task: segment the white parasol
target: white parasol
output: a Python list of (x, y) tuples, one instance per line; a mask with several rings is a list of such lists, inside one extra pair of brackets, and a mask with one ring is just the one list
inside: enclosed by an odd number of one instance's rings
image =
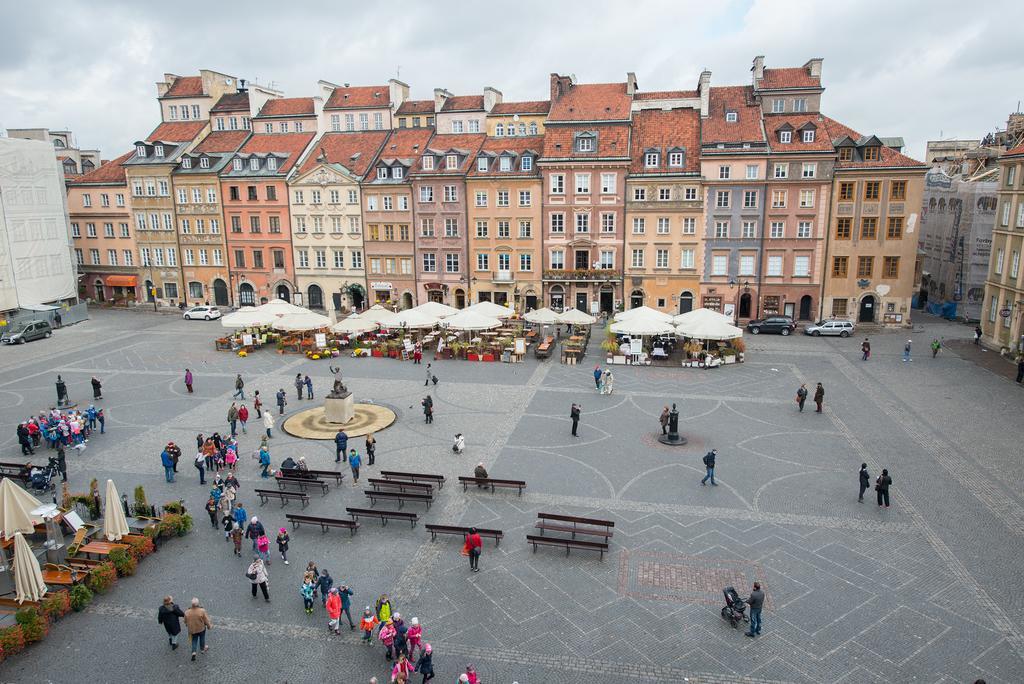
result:
[(697, 319), (675, 326), (678, 334), (686, 337), (707, 340), (728, 340), (742, 337), (743, 329), (732, 325), (724, 321), (710, 318)]
[(413, 329), (418, 328), (431, 328), (438, 324), (439, 317), (412, 308), (395, 314), (394, 322), (390, 324), (397, 327)]
[(443, 320), (442, 325), (453, 330), (466, 331), (488, 330), (500, 327), (502, 325), (501, 321), (496, 318), (487, 316), (471, 310), (465, 309), (454, 315)]
[(460, 311), (455, 308), (439, 302), (428, 301), (418, 306), (414, 307), (410, 310), (416, 311), (439, 318), (454, 315)]
[(629, 320), (635, 317), (644, 317), (650, 319), (661, 320), (667, 322), (672, 322), (672, 317), (671, 315), (646, 306), (641, 306), (618, 313), (614, 317), (615, 322)]
[(509, 307), (503, 306), (487, 301), (482, 301), (467, 307), (467, 310), (472, 311), (490, 317), (502, 319), (511, 317), (515, 315), (515, 311)]
[(676, 330), (670, 321), (661, 320), (658, 316), (646, 315), (636, 315), (625, 320), (616, 321), (610, 325), (610, 332), (617, 334), (624, 334), (632, 336), (640, 336), (666, 334), (674, 334)]
[(34, 516), (30, 512), (42, 505), (40, 501), (23, 489), (15, 484), (11, 478), (4, 478), (0, 483), (0, 531), (5, 539), (10, 539), (17, 532), (30, 533), (34, 532), (34, 526), (43, 522), (42, 517)]
[(29, 545), (20, 532), (14, 535), (14, 563), (16, 599), (19, 604), (25, 601), (38, 601), (47, 593), (47, 588), (43, 580), (39, 564)]
[(679, 325), (688, 323), (699, 320), (718, 320), (730, 324), (734, 323), (732, 318), (713, 310), (705, 308), (699, 308), (682, 314), (679, 314), (673, 317), (673, 323)]
[(592, 316), (574, 308), (564, 311), (558, 315), (557, 323), (577, 325), (590, 325), (597, 321), (596, 317)]
[(347, 334), (360, 334), (376, 330), (379, 325), (375, 322), (366, 320), (362, 318), (357, 314), (353, 314), (331, 327), (332, 332)]
[(559, 314), (546, 307), (525, 313), (523, 317), (528, 322), (541, 325), (553, 325), (559, 322)]
[(376, 304), (359, 314), (361, 319), (381, 324), (383, 326), (394, 325), (396, 318), (396, 313), (385, 308), (379, 304)]
[(105, 513), (103, 527), (103, 534), (108, 541), (117, 541), (130, 532), (117, 490), (112, 480), (108, 479), (106, 484), (105, 501)]
[(328, 317), (309, 311), (302, 313), (288, 313), (283, 315), (272, 322), (272, 327), (277, 330), (292, 332), (301, 332), (319, 329), (329, 326), (332, 323)]

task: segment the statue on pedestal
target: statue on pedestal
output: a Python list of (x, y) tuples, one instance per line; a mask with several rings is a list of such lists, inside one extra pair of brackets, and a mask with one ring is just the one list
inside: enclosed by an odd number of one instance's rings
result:
[(332, 374), (336, 376), (333, 383), (333, 389), (328, 395), (329, 397), (336, 398), (342, 398), (350, 394), (342, 380), (341, 369), (329, 365), (329, 369)]

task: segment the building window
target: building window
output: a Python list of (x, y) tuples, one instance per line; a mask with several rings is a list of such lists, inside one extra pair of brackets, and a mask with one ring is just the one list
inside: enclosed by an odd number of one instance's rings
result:
[(488, 207), (488, 193), (485, 191), (477, 191), (475, 194), (475, 201), (474, 203), (475, 207)]
[(499, 158), (499, 170), (503, 172), (507, 172), (512, 170), (512, 160), (508, 155), (504, 155)]
[(832, 276), (846, 278), (848, 273), (848, 256), (834, 256), (833, 259)]
[(795, 256), (794, 261), (793, 275), (797, 277), (807, 277), (810, 275), (809, 270), (810, 256)]
[(594, 149), (594, 138), (587, 136), (582, 136), (577, 139), (577, 152), (592, 152)]
[(489, 271), (489, 255), (485, 253), (477, 253), (477, 259), (476, 270), (481, 271)]
[(815, 139), (815, 132), (812, 128), (812, 130), (806, 130), (802, 131), (802, 142), (807, 143), (813, 143)]
[(519, 230), (518, 237), (524, 239), (532, 237), (532, 222), (528, 220), (519, 220)]
[(476, 238), (484, 238), (488, 237), (489, 228), (488, 227), (488, 221), (484, 220), (476, 220)]
[(692, 217), (685, 217), (682, 221), (683, 228), (681, 232), (685, 235), (694, 235), (696, 231), (695, 230), (696, 220)]
[(747, 239), (752, 239), (756, 238), (756, 221), (743, 221), (742, 226), (742, 230), (741, 234), (742, 238)]
[(847, 318), (847, 300), (844, 298), (834, 298), (832, 302), (832, 318)]
[(488, 159), (482, 156), (477, 159), (477, 167), (478, 171), (483, 172), (487, 172), (488, 168)]
[(671, 187), (658, 187), (658, 201), (671, 201)]
[(564, 252), (561, 250), (553, 250), (550, 254), (550, 263), (552, 269), (564, 269)]
[(575, 228), (577, 233), (589, 233), (589, 223), (590, 213), (577, 213), (575, 216)]
[(805, 190), (800, 190), (800, 208), (812, 208), (814, 205), (814, 190)]
[(841, 182), (839, 185), (839, 200), (844, 201), (849, 201), (854, 199), (855, 189), (855, 182)]
[(773, 177), (777, 179), (784, 179), (788, 177), (788, 164), (784, 163), (775, 163), (773, 167)]
[(601, 233), (615, 233), (615, 213), (601, 213)]
[(614, 268), (614, 252), (610, 250), (601, 250), (599, 257), (598, 268), (608, 270)]
[(634, 201), (646, 201), (646, 188), (642, 187), (634, 187)]
[(889, 217), (887, 224), (887, 239), (902, 239), (903, 233), (904, 217)]
[(772, 190), (772, 208), (785, 208), (787, 203), (787, 191), (783, 190)]
[(575, 175), (576, 193), (581, 194), (590, 194), (590, 185), (591, 175), (588, 173), (577, 173)]
[(421, 237), (434, 237), (435, 234), (434, 229), (434, 219), (430, 218), (421, 218)]
[(851, 161), (853, 158), (853, 147), (843, 147), (838, 150), (838, 161)]
[(529, 155), (523, 155), (520, 160), (520, 170), (526, 172), (532, 170), (532, 164), (533, 158)]
[(738, 275), (743, 276), (750, 276), (755, 275), (755, 255), (740, 255), (739, 260), (739, 266)]
[(817, 163), (803, 163), (801, 177), (804, 178), (814, 178), (816, 175)]
[(871, 278), (873, 271), (873, 256), (859, 256), (857, 266), (857, 277), (862, 278)]
[(864, 148), (863, 153), (863, 157), (865, 161), (878, 161), (880, 158), (880, 148), (877, 146), (870, 146)]
[(876, 239), (877, 235), (877, 218), (873, 217), (862, 217), (861, 236), (860, 234), (861, 239)]
[(890, 201), (904, 201), (906, 198), (906, 181), (892, 181), (890, 187)]
[(519, 207), (530, 207), (532, 204), (532, 195), (531, 191), (527, 190), (520, 190), (519, 193)]
[(506, 220), (498, 220), (497, 223), (497, 237), (502, 239), (506, 239), (510, 238), (510, 221)]
[(656, 255), (655, 268), (669, 268), (669, 250), (661, 248), (656, 250)]
[(434, 170), (434, 159), (432, 155), (425, 155), (422, 159), (422, 166), (423, 170)]
[(562, 213), (552, 213), (550, 216), (550, 232), (561, 234), (565, 232), (565, 215)]
[(783, 276), (783, 257), (778, 255), (770, 255), (767, 260), (767, 276)]
[(773, 221), (770, 225), (770, 238), (775, 239), (780, 239), (784, 237), (784, 222), (778, 221)]
[(804, 98), (797, 98), (793, 100), (793, 112), (807, 112), (807, 100)]
[(772, 107), (771, 109), (772, 113), (784, 113), (784, 100), (780, 98), (772, 100)]
[(731, 167), (726, 165), (719, 166), (719, 179), (729, 179), (731, 176)]
[(682, 167), (684, 164), (684, 153), (681, 151), (671, 151), (668, 156), (669, 162), (669, 167)]
[(1011, 254), (1011, 262), (1010, 277), (1016, 279), (1019, 273), (1020, 261), (1020, 255), (1019, 251), (1015, 250)]
[(445, 255), (445, 271), (448, 273), (455, 273), (459, 272), (459, 255), (455, 253), (449, 253)]
[(899, 269), (900, 257), (896, 256), (887, 256), (883, 258), (883, 269), (882, 278), (895, 279), (899, 277)]
[(755, 208), (758, 206), (757, 197), (757, 191), (744, 191), (744, 208)]
[(791, 143), (792, 137), (792, 131), (780, 131), (779, 134), (780, 143), (786, 144)]
[(1000, 225), (1005, 227), (1009, 225), (1011, 210), (1011, 204), (1008, 198), (1003, 204)]
[(358, 199), (358, 195), (357, 190), (353, 189), (349, 189), (347, 193), (347, 203), (352, 205), (357, 204)]
[(810, 238), (811, 234), (811, 222), (807, 221), (800, 221), (798, 224), (797, 238), (801, 239), (805, 239)]
[(457, 186), (453, 185), (444, 185), (444, 201), (449, 203), (458, 201), (458, 197)]
[(563, 174), (552, 174), (549, 181), (551, 194), (564, 194), (564, 182), (565, 178)]
[(657, 234), (665, 235), (670, 234), (670, 219), (667, 217), (659, 217), (657, 221)]
[(463, 133), (464, 129), (463, 122), (462, 120), (452, 120), (452, 132), (457, 134), (459, 133)]
[(730, 205), (730, 192), (726, 190), (720, 190), (716, 192), (716, 208), (728, 208)]
[(712, 260), (712, 275), (717, 276), (724, 276), (728, 274), (728, 257), (725, 255), (713, 255)]
[(434, 202), (434, 194), (432, 186), (421, 186), (419, 189), (419, 201), (423, 203)]
[(458, 169), (459, 163), (458, 156), (456, 155), (450, 154), (446, 156), (446, 169), (450, 170), (454, 170)]
[(612, 173), (601, 173), (601, 190), (602, 194), (614, 194), (616, 191), (616, 174)]
[(509, 190), (496, 190), (496, 206), (501, 207), (509, 207), (510, 205)]
[(422, 256), (423, 271), (429, 273), (436, 272), (436, 255), (432, 253), (424, 253)]
[(456, 218), (445, 218), (445, 237), (458, 237), (458, 222)]
[(694, 269), (695, 250), (691, 248), (685, 248), (681, 250), (680, 268), (685, 269)]
[(715, 238), (723, 239), (728, 237), (729, 221), (715, 221)]
[(519, 256), (519, 270), (522, 272), (528, 272), (532, 271), (532, 255), (528, 253), (521, 253)]
[(123, 250), (123, 260), (125, 266), (133, 266), (133, 254), (131, 250)]
[(644, 249), (633, 249), (631, 253), (631, 268), (644, 268)]
[(657, 167), (659, 164), (659, 154), (656, 152), (647, 152), (644, 157), (645, 167), (651, 168), (652, 167)]
[(866, 181), (864, 185), (864, 200), (878, 200), (880, 197), (880, 191), (881, 181)]
[(733, 123), (738, 121), (738, 115), (736, 111), (727, 111), (724, 119), (728, 122)]

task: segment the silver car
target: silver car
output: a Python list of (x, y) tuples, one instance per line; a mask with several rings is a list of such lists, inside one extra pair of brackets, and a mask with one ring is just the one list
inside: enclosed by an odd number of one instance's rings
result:
[(845, 320), (822, 320), (812, 325), (805, 326), (805, 334), (814, 336), (831, 335), (837, 335), (843, 338), (849, 337), (854, 331), (855, 327), (853, 322)]

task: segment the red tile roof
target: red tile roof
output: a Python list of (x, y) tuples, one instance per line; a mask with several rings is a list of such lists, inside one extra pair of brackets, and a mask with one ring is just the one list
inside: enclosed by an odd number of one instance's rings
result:
[(238, 111), (249, 111), (249, 97), (248, 92), (237, 92), (222, 95), (215, 105), (210, 109), (211, 113)]
[[(847, 161), (836, 160), (836, 168), (877, 168), (900, 167), (915, 167), (926, 168), (926, 165), (884, 145), (880, 149), (880, 159), (868, 161), (857, 160)], [(847, 135), (855, 141), (863, 137), (860, 133), (837, 121), (828, 117), (823, 117), (825, 127), (831, 140), (834, 141)]]
[(192, 151), (194, 153), (227, 153), (237, 151), (251, 133), (248, 131), (240, 130), (242, 131), (214, 131), (207, 135)]
[(773, 68), (764, 70), (764, 77), (758, 85), (759, 89), (811, 88), (821, 88), (820, 77), (812, 77), (806, 67), (797, 67), (795, 68)]
[(1021, 144), (1007, 151), (1003, 156), (1015, 155), (1019, 155), (1024, 154), (1024, 144)]
[(454, 96), (447, 98), (442, 106), (441, 112), (447, 112), (478, 111), (484, 111), (484, 99), (482, 95), (477, 96)]
[[(753, 102), (751, 86), (729, 86), (727, 87), (712, 87), (710, 93), (709, 116), (702, 124), (702, 143), (707, 144), (723, 143), (764, 142), (764, 137), (761, 124), (761, 109)], [(726, 121), (726, 111), (736, 111), (737, 122)]]
[(284, 175), (294, 166), (302, 152), (314, 137), (315, 133), (288, 133), (284, 134), (253, 134), (239, 151), (240, 154), (257, 154), (278, 153), (287, 156), (286, 160), (278, 166), (277, 175)]
[(177, 122), (166, 122), (162, 123), (147, 136), (146, 141), (179, 142), (191, 141), (197, 137), (208, 124), (204, 119), (199, 121)]
[(390, 106), (390, 91), (388, 85), (378, 85), (376, 86), (343, 86), (335, 88), (325, 105), (324, 109), (381, 108)]
[(694, 98), (700, 97), (698, 91), (694, 90), (685, 91), (680, 90), (676, 91), (660, 91), (638, 92), (634, 95), (634, 99), (639, 101), (667, 99)]
[(379, 159), (417, 159), (424, 150), (434, 133), (432, 128), (412, 128), (410, 129), (397, 129), (392, 132), (378, 156)]
[(314, 102), (312, 97), (302, 97), (300, 98), (283, 98), (269, 99), (263, 106), (257, 116), (259, 117), (280, 116), (300, 116), (307, 115), (311, 116), (315, 114)]
[(126, 180), (125, 169), (121, 163), (134, 156), (135, 152), (131, 151), (122, 155), (114, 160), (106, 162), (91, 172), (75, 179), (74, 184), (84, 184), (89, 183), (119, 185), (125, 184)]
[(513, 138), (488, 136), (481, 147), (480, 152), (488, 152), (497, 156), (507, 151), (513, 153), (517, 158), (510, 171), (500, 171), (499, 165), (496, 161), (491, 163), (487, 172), (482, 172), (477, 169), (475, 162), (471, 163), (468, 175), (472, 177), (482, 177), (536, 176), (540, 173), (535, 163), (532, 171), (521, 171), (518, 159), (525, 151), (535, 152), (535, 156), (539, 156), (543, 150), (544, 136), (513, 137)]
[(397, 109), (397, 115), (430, 114), (434, 114), (434, 100), (421, 100), (417, 101), (411, 100), (407, 100)]
[[(629, 148), (630, 130), (628, 124), (591, 124), (571, 126), (547, 126), (545, 130), (543, 158), (570, 158), (579, 159), (610, 158), (628, 158), (630, 152)], [(595, 152), (575, 152), (575, 134), (584, 132), (597, 133), (597, 147)]]
[(438, 154), (443, 155), (450, 151), (455, 150), (466, 153), (457, 170), (451, 170), (446, 167), (443, 159), (436, 159), (433, 170), (423, 170), (422, 165), (422, 152), (412, 169), (414, 173), (426, 175), (441, 175), (455, 173), (465, 173), (475, 162), (476, 155), (486, 138), (485, 134), (446, 134), (442, 135), (434, 135), (429, 141), (426, 148)]
[[(824, 118), (814, 112), (805, 114), (788, 114), (764, 115), (764, 125), (769, 145), (773, 152), (833, 152), (832, 138), (825, 126)], [(804, 143), (800, 129), (808, 122), (813, 123), (815, 127), (815, 140), (810, 143)], [(780, 143), (777, 131), (787, 123), (792, 127), (793, 131), (791, 143)]]
[(178, 77), (163, 96), (168, 98), (179, 97), (199, 97), (204, 95), (202, 82), (202, 78), (198, 76)]
[(365, 174), (389, 135), (389, 131), (369, 131), (367, 132), (345, 132), (325, 133), (313, 146), (298, 173), (304, 174), (323, 162), (342, 165), (358, 178)]
[(503, 102), (495, 105), (490, 112), (491, 115), (497, 115), (502, 114), (506, 115), (519, 114), (545, 114), (549, 112), (551, 103), (548, 99), (543, 101)]
[[(632, 134), (631, 173), (683, 173), (700, 171), (700, 114), (698, 109), (681, 108), (668, 111), (657, 109), (644, 110), (634, 113)], [(668, 151), (673, 148), (684, 148), (684, 163), (683, 167), (668, 167)], [(645, 151), (655, 147), (659, 152), (659, 165), (653, 168), (645, 166)]]
[(621, 120), (629, 119), (631, 99), (626, 93), (626, 83), (612, 83), (608, 84), (573, 84), (566, 93), (552, 102), (549, 114), (549, 121), (588, 121)]

